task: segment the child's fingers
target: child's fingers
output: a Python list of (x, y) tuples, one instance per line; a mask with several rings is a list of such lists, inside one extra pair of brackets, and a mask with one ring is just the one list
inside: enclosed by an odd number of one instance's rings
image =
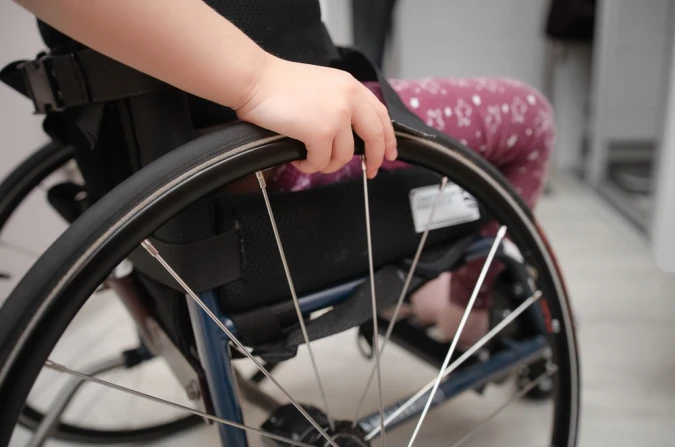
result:
[(313, 142), (305, 144), (307, 151), (307, 155), (306, 159), (297, 161), (295, 165), (301, 172), (308, 173), (314, 173), (324, 170), (328, 165), (330, 161), (332, 149), (332, 137), (327, 138), (328, 134), (326, 134), (321, 136), (321, 138)]
[(385, 149), (385, 156), (387, 160), (392, 161), (397, 158), (397, 142), (392, 122), (386, 107), (368, 88), (363, 85), (362, 86), (365, 91), (369, 101), (377, 114), (383, 126), (384, 131)]
[(354, 139), (352, 129), (350, 124), (346, 123), (337, 133), (333, 141), (331, 158), (327, 167), (322, 170), (323, 173), (329, 173), (337, 171), (349, 162), (353, 158), (354, 150)]
[(366, 162), (367, 174), (369, 178), (374, 178), (383, 161), (385, 149), (385, 132), (383, 124), (381, 120), (367, 99), (362, 96), (356, 99), (352, 119), (352, 125), (356, 133), (364, 140), (365, 144)]

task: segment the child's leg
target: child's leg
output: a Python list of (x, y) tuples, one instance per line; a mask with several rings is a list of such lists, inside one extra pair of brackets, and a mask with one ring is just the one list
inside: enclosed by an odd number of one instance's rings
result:
[[(392, 85), (409, 109), (431, 126), (452, 136), (479, 153), (502, 172), (530, 207), (534, 206), (543, 189), (549, 157), (553, 147), (555, 130), (551, 108), (547, 100), (537, 91), (518, 81), (493, 78), (429, 78), (415, 81), (393, 80)], [(483, 263), (477, 261), (453, 274), (448, 285), (447, 275), (417, 294), (414, 301), (418, 317), (437, 323), (448, 338), (453, 336), (480, 272)], [(339, 171), (328, 175), (317, 174), (307, 175), (298, 171), (291, 165), (282, 166), (271, 172), (268, 183), (271, 188), (283, 190), (301, 190), (360, 175), (360, 162), (356, 158)], [(499, 268), (491, 268), (473, 309), (477, 310), (466, 329), (464, 340), (469, 342), (486, 331), (488, 323), (487, 309), (490, 305), (490, 288), (499, 272)], [(401, 167), (401, 163), (384, 161), (383, 169)], [(493, 225), (482, 230), (486, 236), (495, 234), (497, 228)], [(378, 95), (378, 85), (368, 85)]]
[[(447, 79), (432, 78), (419, 81), (393, 81), (392, 85), (407, 106), (429, 125), (447, 133), (478, 152), (501, 171), (530, 207), (534, 207), (544, 187), (548, 161), (554, 144), (554, 125), (552, 111), (548, 102), (539, 92), (517, 81), (485, 78)], [(416, 314), (421, 319), (437, 323), (447, 339), (453, 336), (479, 276), (483, 262), (479, 260), (461, 269), (449, 278), (445, 276), (438, 280), (439, 284), (431, 284), (419, 293), (414, 300)], [(490, 270), (474, 306), (477, 311), (472, 315), (461, 340), (470, 344), (488, 330), (488, 314), (486, 310), (490, 305), (490, 292), (493, 282), (501, 270), (496, 266)], [(482, 230), (485, 236), (494, 235), (497, 229), (494, 224)], [(439, 290), (449, 290), (450, 300), (445, 295), (439, 294)]]

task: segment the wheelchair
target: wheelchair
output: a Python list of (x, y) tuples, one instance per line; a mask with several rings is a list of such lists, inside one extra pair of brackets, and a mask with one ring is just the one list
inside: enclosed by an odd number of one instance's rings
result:
[[(576, 446), (580, 401), (578, 352), (568, 295), (554, 255), (536, 219), (497, 171), (469, 149), (413, 119), (386, 87), (386, 83), (357, 53), (343, 50), (343, 67), (363, 81), (379, 80), (395, 126), (400, 159), (411, 167), (382, 173), (375, 179), (358, 178), (295, 193), (266, 190), (266, 170), (303, 158), (306, 152), (300, 143), (246, 123), (232, 122), (205, 131), (192, 128), (185, 94), (83, 49), (75, 58), (88, 89), (73, 106), (63, 85), (61, 57), (46, 56), (5, 69), (5, 79), (20, 72), (38, 111), (48, 113), (46, 129), (56, 138), (0, 185), (0, 231), (20, 202), (48, 176), (76, 158), (85, 182), (62, 182), (47, 191), (48, 202), (70, 225), (19, 282), (0, 309), (0, 445), (7, 445), (18, 423), (46, 436), (90, 444), (156, 441), (202, 423), (216, 424), (221, 445), (244, 446), (260, 435), (267, 445), (365, 446), (389, 443), (428, 446), (423, 423), (429, 412), (441, 413), (447, 445), (484, 445), (485, 426), (524, 396), (543, 398), (526, 414), (538, 420), (514, 431), (518, 437), (500, 436), (500, 444)], [(503, 269), (495, 287), (491, 331), (475, 345), (461, 353), (455, 344), (438, 341), (412, 317), (396, 317), (402, 303), (428, 282), (480, 258)], [(105, 292), (114, 292), (132, 318), (137, 344), (114, 362), (77, 370), (59, 355), (58, 344), (86, 303)], [(93, 428), (82, 422), (58, 420), (73, 394), (85, 381), (183, 412), (141, 428)], [(367, 361), (362, 377), (330, 383), (321, 379), (322, 340), (356, 331)], [(110, 368), (134, 369), (163, 358), (183, 394), (181, 404), (102, 378)], [(72, 378), (56, 412), (34, 409), (29, 396), (45, 370)], [(397, 372), (380, 367), (394, 348), (433, 367), (431, 375), (423, 368), (389, 389), (387, 378)], [(86, 65), (106, 63), (139, 91), (99, 94), (93, 86), (102, 84)], [(287, 362), (307, 363), (306, 396), (295, 394), (275, 377)], [(471, 394), (488, 403), (474, 421), (446, 409)], [(91, 161), (85, 147), (126, 150), (123, 170), (115, 157)], [(330, 385), (339, 386), (340, 393), (353, 392), (354, 408), (331, 408)], [(247, 424), (242, 407), (252, 403), (267, 415), (258, 428)], [(446, 202), (464, 210), (435, 226), (434, 212)], [(501, 228), (496, 237), (482, 237), (481, 229), (496, 222)], [(69, 125), (89, 126), (96, 116), (95, 133), (75, 132)], [(257, 183), (255, 192), (236, 187), (246, 178)], [(503, 395), (510, 376), (518, 380), (509, 397)], [(429, 382), (412, 389), (398, 389), (421, 379)], [(255, 366), (255, 373), (246, 379), (241, 366)], [(57, 131), (48, 122), (57, 117)], [(387, 363), (391, 369), (410, 370)]]

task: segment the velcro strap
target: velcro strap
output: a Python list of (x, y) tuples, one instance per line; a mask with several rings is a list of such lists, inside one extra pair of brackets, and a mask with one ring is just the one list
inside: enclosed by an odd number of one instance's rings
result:
[(0, 71), (0, 80), (19, 92), (33, 100), (37, 113), (46, 113), (79, 106), (116, 100), (169, 89), (172, 87), (163, 82), (90, 49), (85, 49), (79, 51), (61, 55), (41, 55), (35, 60), (13, 62)]
[[(59, 82), (59, 66), (66, 67), (63, 72), (63, 76), (70, 78), (77, 78), (76, 69), (78, 64), (89, 98), (89, 102), (105, 102), (173, 88), (161, 81), (92, 50), (87, 49), (75, 53), (76, 64), (72, 63), (69, 56), (59, 57), (54, 58), (55, 74)], [(83, 98), (82, 94), (73, 93), (72, 99), (76, 101)]]
[(23, 75), (19, 67), (26, 61), (15, 61), (4, 67), (0, 72), (0, 81), (1, 81), (24, 96), (29, 96)]
[[(320, 339), (360, 325), (372, 319), (372, 308), (369, 281), (364, 281), (352, 294), (348, 299), (337, 305), (327, 313), (307, 322), (306, 327), (310, 341)], [(404, 284), (406, 273), (396, 266), (392, 265), (384, 267), (374, 274), (377, 305), (378, 309), (387, 309), (396, 303)], [(304, 343), (304, 338), (301, 330), (297, 324), (294, 329), (288, 332), (286, 336), (275, 342), (255, 346), (254, 353), (269, 362), (278, 362), (294, 357), (299, 346)], [(410, 294), (417, 290), (426, 281), (417, 277), (413, 277), (408, 292)]]
[[(164, 242), (155, 238), (150, 238), (153, 243), (166, 261), (181, 278), (189, 278), (190, 287), (196, 293), (217, 288), (224, 283), (239, 279), (241, 275), (239, 237), (237, 231), (231, 231), (196, 242), (181, 244), (176, 244)], [(138, 248), (129, 257), (136, 268), (149, 277), (179, 291), (184, 291), (183, 287), (153, 258), (143, 248)], [(227, 259), (227, 262), (214, 262), (221, 259)]]

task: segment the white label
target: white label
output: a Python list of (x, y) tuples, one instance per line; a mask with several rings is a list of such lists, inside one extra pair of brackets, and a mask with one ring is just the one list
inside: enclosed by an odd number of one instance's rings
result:
[(428, 223), (431, 230), (479, 220), (480, 214), (476, 199), (457, 185), (453, 183), (448, 183), (438, 201), (432, 222), (429, 221), (432, 209), (439, 193), (439, 186), (433, 186), (417, 188), (410, 191), (410, 199), (412, 214), (416, 232), (421, 233), (425, 231)]

